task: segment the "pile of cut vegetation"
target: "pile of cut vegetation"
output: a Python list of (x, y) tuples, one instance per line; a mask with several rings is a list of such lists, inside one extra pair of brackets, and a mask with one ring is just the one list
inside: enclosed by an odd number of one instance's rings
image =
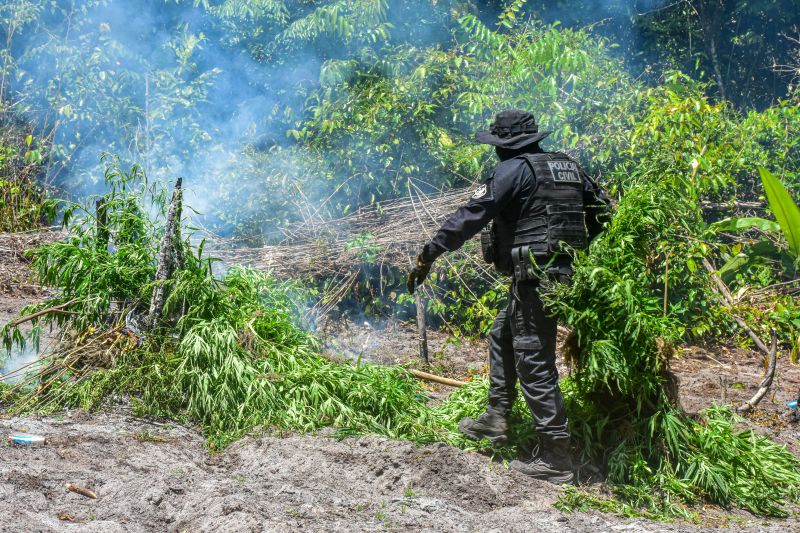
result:
[[(300, 284), (236, 266), (220, 278), (212, 275), (213, 258), (203, 256), (203, 243), (194, 248), (180, 231), (179, 193), (170, 204), (165, 187), (148, 181), (139, 167), (124, 169), (112, 158), (104, 175), (109, 193), (81, 204), (66, 204), (65, 217), (70, 236), (61, 241), (43, 245), (30, 252), (38, 281), (57, 289), (57, 297), (28, 308), (1, 332), (7, 346), (26, 343), (17, 328), (23, 321), (34, 323), (34, 333), (47, 325), (59, 328), (64, 342), (42, 357), (17, 384), (0, 389), (0, 402), (8, 413), (51, 412), (67, 407), (95, 409), (114, 401), (127, 400), (136, 414), (165, 416), (200, 424), (214, 450), (258, 428), (312, 432), (328, 426), (342, 434), (377, 434), (419, 443), (442, 442), (470, 450), (487, 446), (464, 439), (456, 430), (461, 416), (476, 416), (485, 408), (487, 381), (476, 379), (436, 406), (429, 405), (425, 390), (402, 368), (357, 363), (335, 363), (320, 356), (316, 342), (301, 320), (310, 297)], [(687, 506), (706, 501), (748, 509), (759, 515), (782, 516), (800, 493), (800, 461), (787, 450), (749, 431), (737, 432), (735, 414), (719, 406), (691, 418), (676, 405), (669, 389), (669, 345), (680, 337), (676, 322), (662, 313), (661, 301), (652, 295), (647, 251), (652, 244), (679, 230), (697, 209), (685, 194), (687, 185), (670, 177), (629, 188), (607, 233), (577, 263), (576, 282), (547, 289), (552, 308), (574, 329), (575, 376), (564, 383), (577, 450), (604, 468), (619, 500), (605, 503), (571, 489), (561, 502), (565, 508), (588, 504), (627, 513), (642, 512), (654, 517), (691, 516)], [(514, 409), (511, 446), (493, 450), (507, 459), (532, 443), (531, 420), (521, 400)]]
[[(64, 204), (68, 238), (29, 251), (38, 281), (57, 289), (57, 297), (23, 309), (20, 316), (1, 330), (7, 347), (36, 341), (42, 327), (54, 326), (64, 335), (60, 347), (21, 371), (26, 376), (1, 392), (6, 412), (55, 411), (67, 406), (94, 409), (113, 399), (127, 398), (136, 413), (187, 419), (202, 426), (212, 448), (220, 448), (258, 426), (309, 432), (332, 425), (345, 433), (373, 433), (423, 442), (459, 442), (454, 424), (442, 423), (449, 406), (430, 409), (423, 391), (404, 369), (332, 362), (319, 355), (317, 342), (301, 321), (310, 297), (301, 285), (252, 269), (233, 267), (220, 279), (211, 272), (215, 259), (203, 256), (203, 243), (194, 248), (169, 222), (181, 210), (167, 203), (167, 190), (160, 184), (148, 182), (140, 167), (124, 169), (112, 158), (104, 177), (109, 193), (81, 204)], [(24, 323), (33, 323), (33, 338), (25, 339), (18, 328)], [(163, 279), (160, 275), (165, 258), (174, 263), (169, 276)], [(153, 306), (157, 294), (164, 300)]]

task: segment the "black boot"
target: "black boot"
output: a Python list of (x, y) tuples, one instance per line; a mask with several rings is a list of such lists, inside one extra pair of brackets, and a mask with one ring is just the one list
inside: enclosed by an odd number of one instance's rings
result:
[(507, 443), (508, 416), (503, 413), (490, 408), (477, 419), (466, 417), (459, 422), (459, 429), (461, 433), (474, 440), (480, 440), (486, 438), (495, 445), (499, 445)]
[(526, 460), (516, 460), (511, 462), (509, 467), (531, 477), (560, 485), (573, 483), (574, 479), (573, 468), (569, 447), (569, 438), (554, 439), (540, 435), (540, 443), (534, 451), (531, 458)]

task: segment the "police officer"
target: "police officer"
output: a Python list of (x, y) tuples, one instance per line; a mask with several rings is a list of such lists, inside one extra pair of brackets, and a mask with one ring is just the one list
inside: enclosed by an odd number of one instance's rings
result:
[(539, 132), (534, 117), (527, 111), (508, 111), (497, 114), (489, 131), (478, 132), (475, 137), (479, 143), (494, 145), (500, 161), (491, 176), (477, 187), (469, 201), (450, 216), (417, 258), (417, 266), (409, 273), (408, 286), (410, 293), (426, 278), (435, 259), (445, 252), (453, 251), (491, 223), (481, 236), (484, 258), (493, 263), (500, 273), (513, 276), (507, 307), (498, 313), (489, 337), (490, 372), (489, 407), (478, 419), (464, 418), (459, 425), (460, 431), (472, 439), (486, 438), (497, 445), (506, 442), (509, 416), (517, 394), (517, 380), (533, 417), (539, 445), (528, 459), (512, 461), (511, 467), (535, 478), (562, 484), (574, 481), (569, 445), (570, 437), (555, 363), (557, 320), (546, 313), (538, 291), (543, 282), (554, 279), (565, 280), (571, 273), (571, 249), (587, 248), (589, 241), (599, 233), (610, 212), (610, 202), (598, 185), (567, 154), (543, 151), (538, 143), (551, 132)]

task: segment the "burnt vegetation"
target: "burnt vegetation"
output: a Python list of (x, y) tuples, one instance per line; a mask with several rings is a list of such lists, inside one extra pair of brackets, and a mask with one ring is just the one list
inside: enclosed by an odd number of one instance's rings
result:
[[(96, 409), (122, 400), (140, 415), (164, 416), (199, 424), (215, 450), (256, 429), (312, 432), (331, 426), (341, 435), (370, 434), (484, 450), (508, 459), (535, 440), (523, 401), (515, 405), (510, 446), (494, 448), (467, 440), (456, 429), (461, 416), (477, 416), (485, 407), (487, 380), (479, 374), (435, 406), (406, 369), (323, 358), (310, 324), (315, 315), (355, 306), (373, 316), (412, 316), (416, 303), (402, 291), (403, 266), (458, 190), (478, 182), (492, 163), (492, 152), (471, 142), (471, 133), (500, 108), (529, 108), (552, 134), (549, 144), (575, 156), (615, 196), (615, 218), (586, 252), (576, 253), (573, 283), (548, 286), (544, 297), (570, 333), (565, 352), (573, 370), (563, 383), (577, 457), (596, 466), (616, 498), (602, 499), (579, 488), (567, 490), (559, 504), (563, 509), (592, 508), (654, 518), (696, 518), (696, 506), (709, 502), (766, 516), (788, 516), (800, 502), (800, 460), (788, 450), (742, 426), (734, 405), (721, 404), (691, 415), (680, 407), (670, 363), (681, 343), (749, 343), (774, 339), (779, 365), (797, 364), (800, 351), (800, 308), (796, 303), (800, 254), (800, 150), (800, 96), (796, 84), (798, 53), (791, 1), (721, 2), (710, 0), (632, 3), (624, 14), (587, 2), (532, 2), (240, 1), (146, 2), (140, 26), (124, 27), (128, 9), (119, 3), (26, 1), (0, 6), (0, 25), (5, 35), (0, 86), (0, 231), (32, 230), (56, 216), (55, 201), (68, 236), (27, 252), (37, 282), (52, 288), (52, 298), (28, 307), (1, 331), (7, 348), (35, 343), (43, 328), (53, 327), (61, 339), (56, 347), (0, 385), (0, 405), (5, 413), (54, 412), (66, 406)], [(459, 336), (483, 335), (503, 298), (500, 281), (480, 263), (473, 242), (437, 267), (426, 290), (430, 322)], [(229, 251), (223, 269), (205, 243), (222, 235), (274, 255), (281, 264), (272, 273), (239, 264)], [(23, 337), (21, 325), (34, 324), (32, 337)]]

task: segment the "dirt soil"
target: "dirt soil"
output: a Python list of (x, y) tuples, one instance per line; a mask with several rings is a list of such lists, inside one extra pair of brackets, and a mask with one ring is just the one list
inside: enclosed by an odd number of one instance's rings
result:
[[(56, 231), (43, 230), (39, 231), (15, 233), (0, 233), (0, 327), (18, 317), (23, 307), (42, 301), (47, 297), (48, 290), (31, 281), (29, 260), (23, 256), (24, 251), (47, 242), (55, 241), (64, 234)], [(0, 350), (0, 376), (34, 359), (36, 355), (32, 348), (24, 351), (13, 350), (10, 357)], [(41, 340), (41, 348), (46, 349), (54, 340), (45, 330)], [(26, 335), (30, 330), (30, 324), (22, 324), (21, 329)]]
[[(317, 531), (593, 531), (710, 531), (708, 527), (650, 522), (642, 519), (627, 519), (595, 512), (564, 514), (552, 507), (560, 489), (547, 483), (532, 480), (490, 462), (487, 457), (442, 445), (419, 446), (370, 436), (340, 441), (322, 436), (261, 436), (243, 439), (218, 455), (208, 455), (201, 435), (181, 425), (148, 422), (118, 413), (90, 414), (75, 412), (56, 417), (0, 420), (0, 432), (27, 431), (45, 436), (49, 441), (41, 447), (0, 446), (0, 531)], [(736, 522), (736, 528), (783, 533), (787, 523)], [(65, 490), (69, 482), (96, 492), (96, 500)]]
[[(424, 365), (420, 362), (417, 326), (411, 322), (389, 321), (381, 322), (365, 321), (357, 322), (347, 318), (324, 319), (318, 326), (316, 333), (322, 342), (324, 352), (337, 357), (383, 364), (409, 366), (422, 369)], [(427, 336), (430, 366), (426, 368), (438, 374), (459, 379), (468, 379), (470, 375), (484, 372), (488, 368), (487, 347), (486, 341), (465, 338), (456, 339), (446, 331), (428, 330)]]
[[(732, 520), (721, 519), (720, 510), (707, 510), (705, 525), (656, 523), (642, 519), (628, 519), (596, 512), (562, 513), (553, 507), (561, 488), (529, 479), (492, 462), (490, 457), (441, 445), (420, 446), (371, 436), (338, 441), (323, 435), (255, 435), (241, 440), (216, 456), (209, 453), (202, 437), (196, 430), (173, 422), (137, 419), (123, 409), (103, 413), (67, 412), (51, 417), (0, 418), (0, 531), (549, 531), (712, 531), (715, 525), (726, 529), (780, 532), (800, 530), (799, 519), (763, 521), (742, 513)], [(720, 399), (725, 388), (727, 401), (737, 402), (751, 395), (761, 379), (763, 360), (758, 353), (726, 348), (711, 350), (686, 348), (673, 365), (681, 380), (681, 398), (685, 408), (697, 411)], [(391, 323), (380, 327), (337, 320), (319, 329), (328, 353), (385, 363), (403, 363), (417, 365), (416, 330), (411, 324)], [(767, 398), (746, 424), (800, 452), (800, 426), (788, 419), (785, 401), (794, 397), (800, 388), (800, 370), (781, 359), (773, 397)], [(44, 298), (44, 291), (27, 281), (26, 265), (0, 235), (0, 324), (13, 317), (22, 306)], [(429, 332), (433, 365), (428, 369), (462, 379), (485, 368), (486, 341), (452, 343), (445, 332)], [(38, 447), (21, 447), (8, 444), (5, 437), (21, 430), (45, 436), (48, 443)], [(95, 491), (98, 499), (90, 499), (65, 489), (69, 482)], [(438, 387), (439, 395), (450, 389)]]
[[(680, 397), (683, 408), (690, 412), (697, 412), (715, 403), (728, 403), (737, 407), (751, 398), (758, 389), (765, 373), (765, 357), (759, 352), (732, 347), (705, 348), (692, 346), (684, 348), (671, 365), (680, 380)], [(796, 412), (787, 408), (787, 402), (798, 399), (800, 392), (800, 366), (789, 363), (788, 353), (779, 353), (775, 380), (766, 396), (751, 413), (747, 413), (744, 427), (748, 427), (784, 445), (800, 456), (800, 425)]]

